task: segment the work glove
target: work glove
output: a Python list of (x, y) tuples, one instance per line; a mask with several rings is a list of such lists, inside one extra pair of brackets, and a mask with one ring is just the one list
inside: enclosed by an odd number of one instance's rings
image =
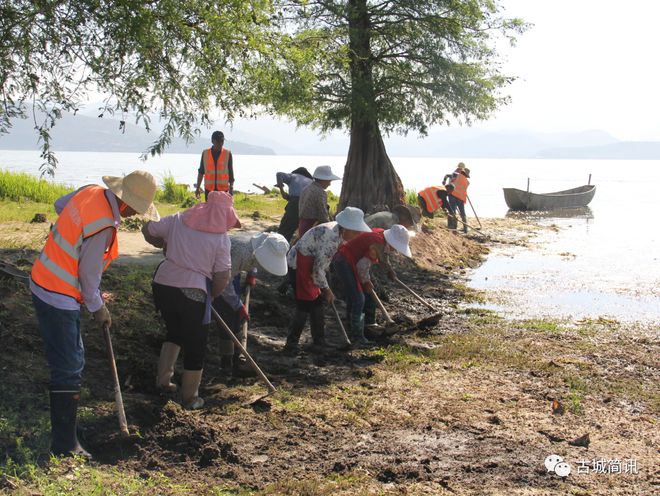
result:
[(387, 276), (390, 281), (395, 281), (396, 279), (396, 274), (393, 269), (391, 269), (391, 268), (387, 270)]
[(249, 321), (250, 319), (249, 313), (245, 305), (246, 304), (242, 304), (240, 308), (238, 309), (239, 317), (240, 321)]
[(247, 274), (246, 279), (246, 285), (248, 285), (253, 288), (256, 286), (257, 282), (257, 270), (258, 269), (254, 268)]
[(99, 326), (102, 330), (106, 325), (109, 329), (112, 323), (111, 314), (104, 303), (103, 306), (93, 313), (93, 319)]

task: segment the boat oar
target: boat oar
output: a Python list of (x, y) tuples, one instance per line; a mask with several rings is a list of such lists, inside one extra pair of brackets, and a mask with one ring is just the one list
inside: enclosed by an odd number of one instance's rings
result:
[(409, 292), (413, 297), (426, 306), (432, 310), (436, 311), (435, 307), (433, 305), (423, 298), (408, 286), (404, 283), (397, 277), (394, 278), (395, 282), (396, 282)]
[(342, 321), (335, 304), (333, 300), (332, 304), (331, 304), (338, 323), (343, 337), (344, 339), (344, 343), (343, 347), (349, 347), (351, 346), (351, 342), (348, 337), (344, 326)]
[(277, 391), (276, 389), (249, 354), (240, 341), (234, 334), (215, 309), (211, 305), (211, 310), (214, 317), (226, 334), (234, 343), (245, 357), (253, 369), (267, 386), (270, 392), (269, 394), (274, 393)]
[(470, 205), (475, 217), (477, 220), (479, 224), (479, 230), (482, 229), (482, 225), (478, 216), (474, 208), (470, 198), (469, 195), (466, 194), (467, 199)]
[(108, 356), (110, 362), (112, 375), (113, 375), (114, 389), (115, 400), (121, 436), (129, 437), (129, 434), (122, 396), (115, 359), (113, 349), (109, 327), (108, 325), (104, 325), (103, 330)]

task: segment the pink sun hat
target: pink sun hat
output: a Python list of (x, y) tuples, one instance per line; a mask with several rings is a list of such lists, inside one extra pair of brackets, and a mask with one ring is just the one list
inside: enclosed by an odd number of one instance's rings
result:
[(226, 233), (229, 229), (241, 227), (237, 214), (233, 206), (233, 200), (232, 196), (225, 192), (213, 191), (208, 196), (207, 202), (198, 204), (183, 212), (182, 217), (183, 223), (188, 227), (197, 231), (221, 234)]

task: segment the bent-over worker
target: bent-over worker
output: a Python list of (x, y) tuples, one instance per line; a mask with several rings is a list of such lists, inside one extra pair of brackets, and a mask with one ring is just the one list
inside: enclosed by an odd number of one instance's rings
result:
[(184, 368), (181, 380), (181, 397), (184, 408), (197, 409), (205, 405), (198, 392), (202, 377), (210, 319), (211, 299), (220, 295), (228, 283), (231, 269), (229, 229), (240, 226), (233, 204), (232, 198), (228, 193), (214, 191), (209, 194), (207, 203), (198, 204), (187, 210), (164, 218), (160, 222), (148, 222), (142, 229), (145, 240), (157, 247), (166, 246), (166, 259), (157, 267), (152, 284), (155, 305), (165, 321), (167, 335), (159, 356), (157, 375), (157, 387), (164, 392), (173, 394), (177, 389), (177, 385), (171, 382), (179, 352), (183, 350)]
[(290, 269), (289, 274), (296, 300), (296, 309), (289, 327), (288, 334), (284, 351), (288, 353), (296, 353), (299, 348), (298, 343), (309, 316), (314, 351), (323, 352), (326, 346), (325, 337), (324, 303), (331, 304), (334, 300), (334, 295), (327, 282), (326, 273), (340, 244), (353, 238), (361, 232), (370, 232), (369, 227), (365, 224), (363, 211), (353, 207), (347, 207), (336, 216), (336, 222), (323, 223), (310, 229), (292, 248), (287, 256), (287, 261)]
[[(219, 298), (215, 299), (213, 305), (244, 347), (247, 348), (247, 337), (246, 328), (242, 324), (250, 319), (248, 311), (240, 296), (240, 281), (242, 272), (246, 272), (245, 285), (254, 288), (257, 282), (257, 268), (278, 276), (285, 276), (288, 270), (286, 256), (289, 249), (289, 245), (282, 235), (275, 233), (259, 233), (252, 236), (242, 234), (231, 236), (231, 280)], [(227, 336), (223, 335), (220, 341), (221, 369), (225, 375), (230, 376), (234, 373), (245, 374), (250, 370), (246, 361), (246, 357), (235, 349), (234, 342)]]
[(433, 218), (436, 211), (442, 209), (446, 214), (448, 207), (448, 193), (446, 187), (444, 186), (430, 186), (418, 192), (418, 202), (423, 215), (429, 218)]
[[(283, 235), (287, 242), (290, 242), (298, 226), (299, 220), (299, 202), (302, 191), (313, 182), (312, 176), (305, 167), (300, 167), (289, 173), (277, 172), (276, 177), (277, 182), (276, 187), (279, 188), (281, 196), (287, 201), (284, 214), (277, 231), (279, 234)], [(288, 192), (283, 191), (285, 183), (288, 187)]]
[(317, 167), (313, 174), (314, 182), (307, 186), (301, 193), (299, 203), (299, 212), (298, 239), (300, 239), (309, 229), (315, 225), (325, 223), (330, 221), (329, 206), (328, 206), (326, 189), (330, 186), (331, 181), (340, 179), (338, 176), (334, 175), (330, 167), (326, 165)]
[(446, 175), (443, 180), (443, 184), (445, 184), (448, 192), (448, 206), (450, 214), (448, 217), (448, 228), (454, 230), (458, 228), (457, 209), (460, 213), (463, 225), (463, 232), (468, 233), (467, 219), (465, 209), (465, 203), (467, 200), (467, 191), (469, 184), (470, 170), (466, 168), (464, 163), (460, 161), (454, 173)]
[(156, 192), (156, 181), (148, 172), (136, 171), (124, 177), (103, 176), (103, 181), (109, 189), (96, 185), (85, 186), (55, 201), (55, 209), (59, 216), (49, 233), (45, 246), (34, 264), (31, 272), (30, 287), (50, 372), (51, 452), (55, 455), (79, 455), (91, 458), (90, 454), (82, 448), (77, 437), (77, 414), (85, 356), (80, 323), (80, 307), (84, 304), (100, 328), (111, 326), (112, 320), (99, 289), (103, 272), (118, 255), (117, 230), (122, 218), (142, 214), (157, 220), (158, 214), (152, 202)]

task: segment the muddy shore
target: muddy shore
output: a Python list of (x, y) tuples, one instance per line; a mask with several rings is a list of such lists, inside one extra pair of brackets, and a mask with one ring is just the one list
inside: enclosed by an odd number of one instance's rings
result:
[[(279, 391), (255, 403), (250, 402), (267, 390), (253, 378), (224, 378), (219, 369), (217, 332), (211, 336), (201, 395), (208, 401), (203, 411), (188, 412), (157, 393), (154, 384), (156, 362), (164, 329), (154, 315), (150, 286), (153, 264), (116, 264), (103, 279), (113, 317), (113, 339), (132, 439), (119, 438), (107, 361), (100, 333), (84, 318), (87, 358), (81, 417), (85, 445), (97, 458), (91, 465), (78, 460), (52, 462), (47, 459), (48, 435), (47, 370), (27, 288), (10, 279), (0, 279), (0, 339), (4, 351), (0, 389), (0, 490), (11, 494), (53, 494), (74, 490), (84, 494), (100, 489), (113, 494), (461, 494), (542, 495), (551, 494), (606, 495), (652, 494), (658, 483), (660, 348), (656, 333), (643, 335), (605, 319), (559, 323), (549, 320), (506, 320), (489, 311), (470, 308), (468, 303), (484, 297), (465, 288), (464, 275), (484, 258), (490, 243), (523, 243), (538, 228), (523, 221), (483, 221), (489, 236), (451, 234), (435, 221), (412, 241), (417, 263), (400, 262), (398, 276), (433, 303), (439, 312), (435, 317), (400, 288), (382, 283), (384, 301), (403, 331), (368, 348), (320, 355), (304, 352), (296, 358), (281, 354), (293, 300), (276, 292), (277, 278), (263, 278), (253, 293), (249, 349)], [(565, 480), (545, 469), (543, 460), (552, 453), (562, 456), (573, 468)], [(35, 252), (7, 248), (0, 254), (27, 269)], [(338, 327), (328, 311), (328, 340), (338, 343)]]

